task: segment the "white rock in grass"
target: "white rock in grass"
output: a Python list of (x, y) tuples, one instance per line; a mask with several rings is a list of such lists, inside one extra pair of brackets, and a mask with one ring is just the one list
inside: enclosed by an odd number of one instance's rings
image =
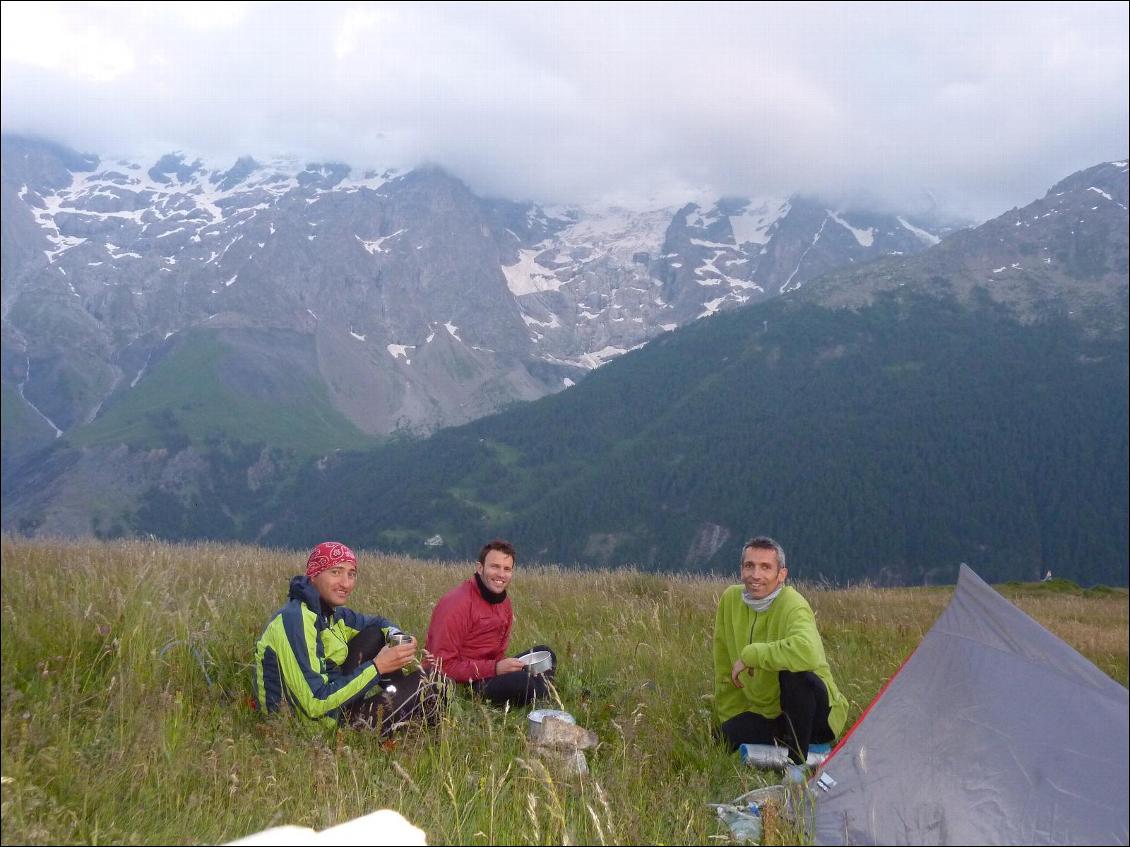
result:
[(544, 719), (540, 724), (540, 729), (535, 729), (535, 724), (531, 723), (529, 733), (530, 739), (535, 745), (554, 748), (567, 751), (578, 751), (592, 748), (598, 744), (598, 736), (592, 731), (556, 717), (551, 716)]

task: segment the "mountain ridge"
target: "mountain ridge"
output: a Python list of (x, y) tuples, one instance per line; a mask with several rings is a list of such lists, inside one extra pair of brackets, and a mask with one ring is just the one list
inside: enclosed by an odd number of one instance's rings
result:
[[(1031, 578), (1032, 564), (1090, 556), (1102, 562), (1089, 578), (1125, 583), (1124, 568), (1108, 570), (1126, 546), (1108, 531), (1125, 523), (1125, 486), (1095, 465), (1096, 444), (1105, 443), (1105, 465), (1125, 470), (1125, 444), (1103, 433), (1125, 431), (1126, 223), (1126, 163), (1112, 163), (1073, 174), (1035, 203), (944, 239), (917, 255), (893, 255), (851, 270), (831, 270), (784, 296), (730, 306), (622, 353), (565, 392), (418, 441), (397, 437), (374, 452), (339, 452), (341, 435), (322, 441), (314, 459), (260, 439), (244, 443), (178, 412), (153, 418), (135, 447), (67, 434), (54, 450), (5, 471), (4, 525), (21, 531), (235, 538), (299, 546), (330, 530), (363, 544), (419, 554), (470, 555), (483, 533), (504, 532), (526, 540), (534, 559), (600, 564), (631, 561), (649, 568), (719, 568), (736, 540), (759, 521), (728, 505), (719, 483), (697, 478), (747, 452), (797, 484), (773, 490), (799, 512), (828, 514), (819, 533), (799, 549), (827, 562), (819, 573), (832, 581), (866, 576), (891, 583), (944, 578), (954, 560), (976, 560), (1001, 578)], [(528, 334), (509, 337), (529, 350), (568, 309), (599, 306), (591, 294), (570, 304), (569, 280), (608, 281), (609, 268), (625, 260), (637, 268), (640, 296), (674, 308), (651, 269), (687, 255), (640, 251), (618, 216), (569, 220), (496, 200), (471, 219), (491, 223), (476, 236), (499, 255), (496, 295), (504, 285)], [(739, 247), (719, 239), (766, 232), (785, 218), (765, 214), (742, 230), (750, 206), (727, 199), (712, 210), (688, 203), (666, 226), (662, 242), (699, 250), (687, 271), (698, 289), (748, 296), (758, 268), (724, 280)], [(418, 322), (419, 337), (401, 337), (383, 354), (403, 368), (473, 368), (501, 354), (483, 346), (491, 327), (448, 318)], [(943, 497), (935, 505), (948, 523), (941, 537), (904, 529), (923, 518), (888, 492), (917, 503), (926, 499), (905, 486), (949, 466), (941, 491), (1002, 515), (1000, 537)], [(368, 324), (326, 329), (330, 319), (308, 307), (303, 326), (320, 355), (342, 362), (375, 331)], [(898, 543), (855, 529), (853, 548), (870, 544), (886, 558), (875, 567), (840, 553), (828, 536), (872, 511)], [(379, 253), (400, 239), (390, 212), (365, 233), (337, 232), (336, 248)], [(1084, 470), (1092, 490), (1063, 512), (1030, 481), (1045, 477), (1068, 487), (1072, 462)], [(1029, 424), (1075, 404), (1070, 391), (1086, 385), (1088, 425), (1075, 432)], [(589, 261), (574, 229), (583, 222), (605, 234), (597, 259)], [(995, 482), (966, 460), (972, 454), (1021, 495), (1011, 512)], [(253, 331), (237, 310), (212, 317), (213, 333)], [(792, 425), (767, 416), (746, 395), (769, 397), (796, 418)], [(1045, 525), (1096, 536), (1068, 546), (1046, 538)], [(98, 496), (114, 463), (131, 469), (113, 497)], [(861, 247), (866, 221), (853, 217), (833, 226)], [(138, 349), (119, 378), (144, 382), (147, 363)], [(515, 295), (505, 269), (523, 263), (531, 288)], [(5, 402), (11, 405), (18, 376), (5, 346)], [(776, 532), (802, 537), (795, 519), (773, 511)], [(759, 422), (752, 432), (726, 423), (736, 413)], [(538, 375), (545, 383), (561, 378), (561, 358)], [(988, 408), (1003, 432), (973, 423)], [(961, 546), (972, 525), (983, 551)], [(333, 168), (321, 168), (310, 179), (342, 180)], [(265, 413), (287, 421), (302, 405)], [(109, 422), (121, 407), (111, 401), (98, 415)], [(456, 211), (463, 188), (443, 189)], [(513, 402), (500, 386), (493, 408)], [(591, 334), (592, 342), (613, 346), (614, 336)], [(932, 337), (949, 360), (921, 345)], [(1032, 461), (1043, 454), (1055, 456), (1042, 471)], [(940, 434), (934, 418), (947, 421), (953, 435)], [(365, 391), (346, 379), (335, 390)], [(1048, 374), (1023, 363), (1026, 358), (1041, 361)], [(420, 549), (438, 534), (443, 546)], [(822, 485), (815, 457), (828, 469)], [(811, 235), (809, 248), (831, 237)], [(624, 485), (642, 492), (626, 500)], [(933, 457), (925, 466), (912, 451)]]
[[(5, 135), (3, 181), (5, 382), (25, 383), (26, 397), (64, 432), (93, 418), (111, 394), (128, 390), (142, 363), (174, 333), (213, 322), (311, 333), (318, 339), (318, 364), (335, 405), (361, 430), (379, 436), (402, 430), (423, 433), (557, 390), (618, 354), (695, 317), (737, 304), (762, 283), (722, 273), (718, 261), (748, 262), (732, 231), (709, 247), (694, 243), (710, 229), (694, 207), (650, 210), (642, 218), (621, 220), (616, 209), (545, 209), (526, 203), (476, 197), (463, 183), (437, 166), (356, 174), (346, 164), (240, 158), (229, 167), (213, 167), (182, 153), (165, 154), (150, 166), (134, 161), (104, 161), (44, 142)], [(447, 367), (423, 376), (412, 369), (408, 349), (422, 350), (439, 326), (457, 326), (464, 345)], [(858, 242), (844, 253), (816, 260), (796, 278), (809, 278), (829, 263), (864, 256), (868, 248)], [(493, 400), (476, 405), (470, 401), (482, 385), (466, 373), (481, 373)], [(716, 209), (703, 211), (718, 229), (731, 219)], [(531, 275), (553, 281), (525, 291)], [(626, 238), (649, 248), (624, 252)]]

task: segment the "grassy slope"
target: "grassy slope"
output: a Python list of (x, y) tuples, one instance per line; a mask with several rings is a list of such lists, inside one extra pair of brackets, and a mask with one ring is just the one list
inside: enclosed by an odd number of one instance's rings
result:
[[(585, 780), (548, 773), (526, 750), (524, 712), (503, 713), (457, 699), (434, 739), (404, 738), (387, 747), (365, 733), (344, 731), (330, 737), (298, 732), (284, 720), (264, 721), (247, 708), (250, 647), (304, 556), (249, 547), (140, 543), (37, 543), (3, 540), (3, 649), (2, 794), (5, 843), (216, 843), (285, 822), (321, 829), (380, 807), (393, 807), (428, 832), (429, 843), (725, 843), (725, 832), (706, 805), (774, 780), (773, 775), (745, 768), (711, 742), (709, 649), (715, 604), (726, 582), (625, 571), (566, 572), (551, 568), (521, 569), (513, 590), (517, 616), (513, 646), (548, 641), (559, 652), (561, 704), (602, 739)], [(850, 701), (853, 721), (929, 628), (950, 597), (951, 588), (827, 591), (805, 587), (820, 620), (834, 673)], [(1126, 591), (1075, 594), (1017, 587), (1004, 589), (1023, 608), (1126, 685), (1128, 610)], [(470, 566), (363, 555), (359, 585), (350, 606), (384, 615), (422, 636), (435, 598), (467, 575)]]
[(324, 387), (309, 374), (295, 373), (293, 383), (271, 403), (246, 392), (235, 391), (220, 377), (225, 359), (234, 353), (224, 340), (211, 332), (191, 332), (172, 353), (155, 365), (137, 387), (125, 393), (94, 422), (67, 437), (76, 446), (122, 442), (145, 447), (162, 446), (170, 429), (197, 444), (217, 433), (245, 443), (260, 442), (313, 455), (335, 448), (359, 448), (373, 442), (330, 406)]

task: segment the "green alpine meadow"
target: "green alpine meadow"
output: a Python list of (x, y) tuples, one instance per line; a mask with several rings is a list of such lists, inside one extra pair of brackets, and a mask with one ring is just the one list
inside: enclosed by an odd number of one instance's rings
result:
[[(250, 707), (252, 645), (304, 560), (302, 552), (206, 543), (180, 545), (140, 540), (58, 542), (4, 537), (2, 544), (2, 810), (4, 843), (217, 844), (285, 823), (321, 830), (384, 807), (394, 809), (425, 831), (431, 844), (727, 844), (734, 840), (709, 805), (779, 781), (781, 775), (748, 767), (713, 741), (711, 641), (717, 598), (736, 577), (717, 576), (519, 565), (511, 590), (517, 618), (511, 646), (548, 641), (560, 656), (555, 702), (600, 737), (582, 777), (537, 757), (526, 741), (527, 711), (493, 709), (456, 694), (435, 731), (380, 739), (348, 728), (328, 733), (303, 728), (289, 715), (265, 718)], [(953, 586), (890, 589), (864, 584), (839, 588), (800, 581), (799, 587), (812, 603), (836, 681), (849, 700), (849, 727), (920, 642), (950, 598)], [(1046, 583), (1002, 583), (996, 589), (1124, 686), (1128, 678), (1128, 597), (1125, 588), (1089, 587), (1054, 579)], [(469, 574), (471, 563), (426, 561), (362, 551), (352, 609), (386, 616), (422, 640), (434, 600)], [(770, 816), (763, 843), (794, 843), (799, 834)]]

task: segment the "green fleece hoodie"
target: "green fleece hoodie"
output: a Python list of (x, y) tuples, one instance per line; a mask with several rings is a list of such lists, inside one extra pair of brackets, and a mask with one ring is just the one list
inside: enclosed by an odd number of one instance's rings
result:
[[(734, 585), (725, 590), (719, 603), (714, 633), (715, 713), (722, 722), (748, 710), (772, 719), (780, 714), (780, 691), (777, 673), (782, 670), (795, 671), (814, 671), (828, 688), (830, 710), (828, 723), (838, 738), (846, 722), (847, 702), (834, 683), (811, 607), (801, 594), (789, 586), (784, 586), (767, 611), (758, 613), (743, 601), (744, 585)], [(736, 688), (731, 681), (732, 667), (739, 657), (754, 672), (741, 674), (742, 689)]]

